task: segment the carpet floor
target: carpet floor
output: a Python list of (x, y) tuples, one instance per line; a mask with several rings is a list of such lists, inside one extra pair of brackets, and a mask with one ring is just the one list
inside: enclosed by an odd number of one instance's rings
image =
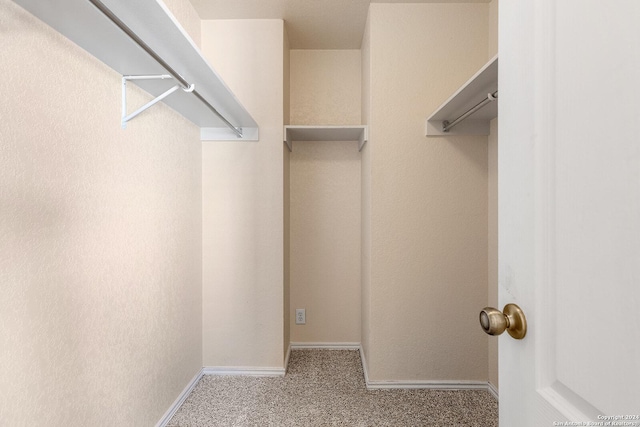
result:
[(358, 350), (296, 350), (291, 352), (287, 374), (283, 377), (224, 376), (204, 375), (169, 423), (168, 427), (231, 426), (350, 426), (356, 427), (383, 426), (403, 427), (432, 426), (436, 427), (465, 426), (489, 427), (498, 425), (498, 403), (489, 392), (482, 390), (453, 390), (389, 389), (367, 390)]

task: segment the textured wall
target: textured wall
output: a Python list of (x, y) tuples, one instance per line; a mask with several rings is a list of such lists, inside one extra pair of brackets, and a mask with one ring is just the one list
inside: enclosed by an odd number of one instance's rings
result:
[[(370, 301), (371, 289), (371, 152), (373, 148), (371, 142), (371, 127), (369, 126), (369, 141), (363, 148), (361, 152), (361, 345), (363, 353), (362, 357), (366, 359), (370, 354), (370, 344), (371, 333), (370, 329), (371, 321), (370, 317), (371, 309)], [(365, 27), (361, 49), (361, 65), (362, 71), (361, 80), (361, 122), (366, 125), (370, 125), (371, 101), (371, 57), (370, 26), (371, 18), (369, 11)]]
[(361, 59), (359, 50), (291, 50), (291, 124), (300, 125), (349, 125), (360, 124)]
[[(344, 142), (294, 142), (290, 157), (291, 169), (290, 185), (291, 209), (291, 342), (360, 342), (360, 156), (356, 141)], [(359, 50), (291, 50), (291, 123), (296, 124), (360, 124), (361, 115), (360, 110), (361, 70)], [(307, 320), (305, 325), (295, 325), (295, 308), (306, 308)]]
[[(282, 145), (283, 153), (283, 208), (284, 222), (283, 226), (284, 230), (284, 263), (283, 267), (284, 275), (284, 281), (283, 298), (284, 302), (283, 313), (284, 339), (283, 344), (283, 350), (285, 357), (289, 349), (291, 328), (290, 327), (291, 312), (290, 307), (290, 199), (290, 153), (287, 146), (283, 143)], [(283, 38), (283, 54), (284, 58), (283, 65), (283, 92), (284, 114), (284, 124), (290, 124), (290, 49), (286, 25), (285, 24)]]
[(306, 308), (306, 325), (295, 325), (295, 315), (291, 319), (291, 341), (296, 342), (360, 342), (360, 155), (357, 141), (342, 142), (295, 142), (291, 158), (291, 309)]
[(284, 188), (283, 125), (284, 121), (283, 56), (283, 20), (216, 20), (202, 22), (202, 47), (205, 55), (257, 122), (260, 129), (260, 142), (205, 142), (203, 146), (203, 356), (204, 366), (236, 366), (270, 368), (282, 368), (284, 360), (283, 294), (284, 290)]
[[(197, 127), (161, 103), (133, 120), (125, 131), (120, 128), (120, 76), (11, 2), (0, 0), (0, 93), (0, 235), (0, 426), (61, 426), (154, 426), (201, 367), (201, 148)], [(150, 97), (131, 86), (129, 102), (138, 106)]]
[(499, 0), (492, 0), (489, 4), (489, 27), (488, 50), (488, 60), (495, 56), (498, 52), (498, 28), (499, 6)]
[(430, 139), (424, 137), (424, 120), (435, 108), (486, 62), (488, 41), (488, 4), (384, 4), (372, 3), (370, 9), (371, 100), (370, 135), (371, 177), (371, 274), (370, 296), (369, 379), (374, 380), (487, 380), (488, 359), (487, 339), (477, 325), (478, 310), (487, 302), (487, 137), (453, 137)]

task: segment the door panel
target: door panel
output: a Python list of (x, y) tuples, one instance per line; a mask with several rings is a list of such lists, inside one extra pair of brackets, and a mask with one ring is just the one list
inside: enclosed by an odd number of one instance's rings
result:
[(500, 303), (516, 302), (529, 318), (530, 332), (523, 342), (500, 342), (501, 425), (545, 426), (557, 421), (602, 421), (605, 416), (640, 415), (640, 81), (640, 2), (631, 1), (529, 0), (525, 2), (501, 2), (500, 35), (499, 210)]

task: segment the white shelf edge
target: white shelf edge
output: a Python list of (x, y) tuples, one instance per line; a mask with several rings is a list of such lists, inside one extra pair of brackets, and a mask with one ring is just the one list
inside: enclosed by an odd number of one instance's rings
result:
[(250, 128), (248, 127), (241, 128), (243, 136), (241, 138), (236, 136), (229, 128), (225, 127), (223, 128), (201, 127), (200, 138), (202, 142), (209, 141), (259, 141), (259, 128), (255, 127)]
[(285, 125), (283, 133), (284, 136), (283, 141), (291, 152), (293, 147), (293, 141), (359, 141), (359, 150), (360, 152), (368, 140), (368, 125)]
[(461, 122), (448, 132), (442, 132), (442, 122), (446, 120), (452, 121), (461, 115), (486, 97), (488, 93), (492, 93), (498, 90), (498, 54), (490, 60), (427, 118), (425, 125), (425, 133), (426, 137), (435, 136), (460, 135), (489, 135), (489, 122), (497, 116), (497, 100), (491, 103), (465, 120)]

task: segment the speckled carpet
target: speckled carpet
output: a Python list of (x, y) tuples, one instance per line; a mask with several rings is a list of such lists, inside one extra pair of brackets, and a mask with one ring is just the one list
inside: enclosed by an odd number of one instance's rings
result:
[(217, 376), (207, 375), (202, 378), (169, 423), (169, 427), (222, 426), (384, 426), (402, 427), (431, 426), (474, 426), (483, 427), (498, 426), (498, 403), (486, 390), (446, 390), (402, 389), (366, 390), (359, 352), (355, 350), (296, 350), (291, 353), (287, 374), (283, 377)]

